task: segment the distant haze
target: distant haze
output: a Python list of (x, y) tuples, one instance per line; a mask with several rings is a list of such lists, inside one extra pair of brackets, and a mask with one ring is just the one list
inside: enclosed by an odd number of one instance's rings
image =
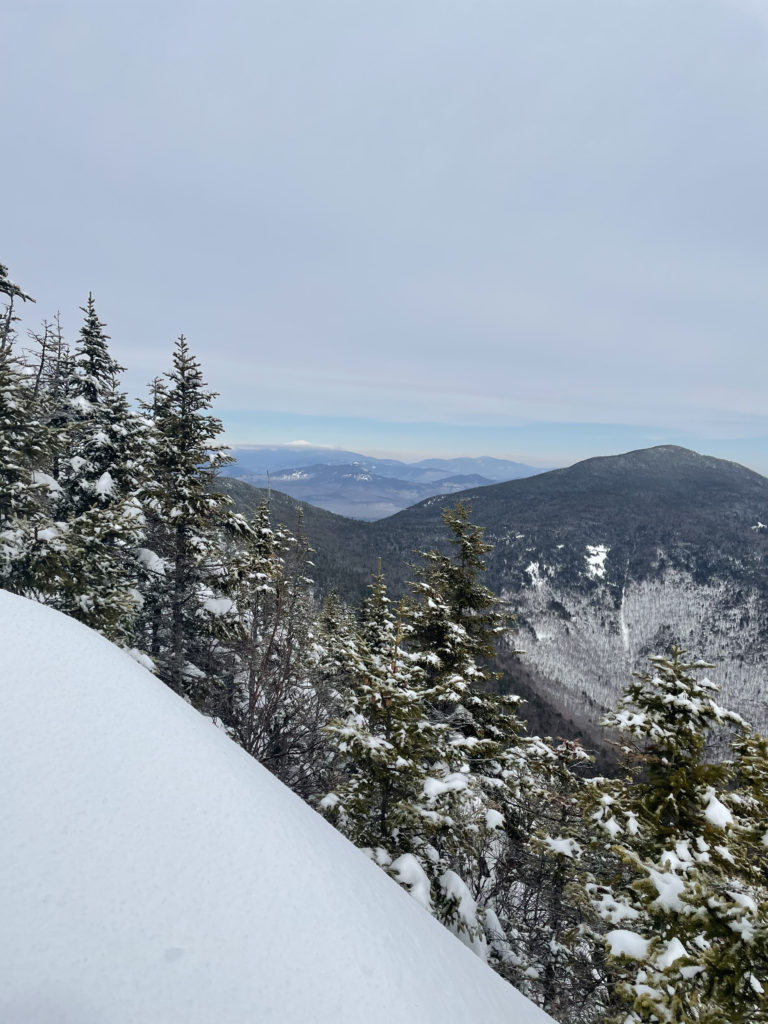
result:
[(293, 439), (399, 457), (493, 455), (542, 466), (661, 444), (679, 444), (768, 472), (768, 208), (764, 194), (768, 171), (768, 6), (760, 0), (428, 0), (334, 0), (184, 1), (31, 0), (3, 11), (3, 227), (0, 260), (39, 303), (23, 310), (22, 330), (60, 309), (68, 336), (75, 337), (84, 300), (92, 290), (133, 394), (168, 367), (173, 338), (183, 331), (202, 362), (231, 442), (274, 444)]

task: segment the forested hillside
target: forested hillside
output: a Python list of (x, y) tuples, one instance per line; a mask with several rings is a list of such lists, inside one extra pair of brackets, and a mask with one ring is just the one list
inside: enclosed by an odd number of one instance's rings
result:
[[(564, 470), (463, 492), (493, 547), (487, 558), (487, 582), (516, 613), (516, 644), (525, 650), (525, 665), (543, 680), (545, 697), (552, 705), (593, 723), (616, 701), (623, 679), (643, 667), (646, 658), (676, 640), (718, 665), (719, 675), (730, 704), (765, 729), (768, 720), (764, 695), (768, 658), (768, 479), (741, 466), (670, 445), (617, 456), (591, 459)], [(444, 544), (440, 513), (447, 499), (431, 499), (388, 519), (367, 525), (319, 516), (308, 509), (307, 533), (317, 551), (316, 582), (323, 593), (333, 589), (354, 601), (362, 596), (376, 556), (381, 556), (394, 594), (407, 594), (414, 551)], [(232, 489), (236, 502), (248, 505), (248, 492)]]
[[(44, 325), (25, 348), (15, 335), (14, 305), (29, 299), (1, 267), (0, 288), (9, 299), (0, 337), (0, 581), (4, 589), (63, 611), (122, 647), (327, 818), (476, 954), (562, 1023), (765, 1020), (768, 975), (766, 801), (768, 747), (745, 719), (720, 705), (710, 668), (667, 637), (639, 675), (610, 680), (618, 702), (603, 724), (618, 739), (621, 770), (616, 778), (593, 777), (589, 755), (578, 743), (533, 736), (522, 726), (517, 695), (498, 692), (492, 664), (500, 645), (515, 646), (508, 605), (494, 591), (517, 544), (531, 557), (526, 573), (536, 595), (551, 566), (541, 552), (547, 475), (516, 483), (531, 487), (527, 518), (503, 536), (490, 514), (506, 494), (493, 487), (447, 509), (427, 506), (403, 514), (403, 537), (419, 551), (404, 558), (392, 528), (352, 526), (336, 542), (353, 580), (363, 557), (381, 556), (362, 601), (347, 602), (330, 592), (319, 602), (313, 580), (321, 555), (311, 554), (302, 518), (275, 496), (240, 515), (215, 478), (227, 459), (202, 369), (184, 337), (175, 342), (169, 368), (136, 407), (127, 400), (93, 296), (88, 297), (78, 338), (65, 340), (55, 321)], [(578, 502), (589, 491), (576, 470), (572, 491), (550, 514), (563, 531), (544, 541), (572, 588), (587, 599), (607, 586), (620, 613), (625, 607), (634, 548), (614, 563), (619, 533), (601, 534)], [(598, 639), (573, 615), (549, 606), (586, 649)], [(711, 567), (687, 566), (714, 587), (725, 563), (713, 552)], [(637, 511), (637, 535), (658, 504), (651, 493)], [(743, 587), (758, 587), (759, 562), (746, 560)], [(672, 572), (681, 572), (685, 543), (665, 554)], [(335, 531), (337, 520), (314, 511), (313, 529)], [(747, 501), (733, 515), (751, 531), (753, 508)], [(623, 483), (636, 502), (650, 485)], [(696, 488), (689, 479), (680, 486), (680, 502)], [(632, 585), (644, 586), (648, 578), (633, 567)], [(655, 547), (649, 542), (637, 555), (641, 566)], [(411, 583), (389, 593), (388, 578)], [(713, 741), (727, 758), (712, 758)]]

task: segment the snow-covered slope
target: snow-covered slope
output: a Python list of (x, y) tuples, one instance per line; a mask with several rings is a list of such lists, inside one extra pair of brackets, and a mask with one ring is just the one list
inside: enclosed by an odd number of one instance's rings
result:
[(5, 1024), (231, 1024), (254, 1022), (446, 1024), (543, 1024), (550, 1019), (499, 978), (326, 823), (211, 725), (126, 655), (78, 623), (40, 606), (0, 591), (0, 1019)]

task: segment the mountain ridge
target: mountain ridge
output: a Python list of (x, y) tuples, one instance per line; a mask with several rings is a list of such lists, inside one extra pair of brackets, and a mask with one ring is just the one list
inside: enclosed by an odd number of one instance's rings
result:
[(323, 524), (324, 538), (315, 542), (319, 591), (334, 589), (355, 602), (364, 592), (380, 556), (394, 598), (405, 592), (413, 573), (414, 551), (447, 547), (440, 511), (458, 499), (472, 502), (472, 520), (483, 528), (492, 548), (487, 557), (486, 583), (506, 600), (518, 619), (516, 643), (526, 649), (525, 663), (548, 684), (551, 701), (596, 723), (634, 671), (643, 669), (648, 654), (663, 651), (673, 640), (715, 665), (731, 704), (763, 729), (768, 723), (764, 694), (768, 669), (768, 478), (743, 466), (675, 446), (663, 445), (612, 456), (601, 456), (535, 476), (429, 498), (386, 519), (370, 523), (329, 520)]
[(428, 497), (440, 493), (450, 493), (469, 486), (528, 476), (541, 471), (524, 464), (490, 457), (443, 459), (427, 459), (411, 463), (390, 459), (378, 459), (340, 449), (327, 449), (304, 444), (283, 446), (255, 446), (231, 449), (236, 461), (223, 469), (225, 474), (259, 487), (277, 486), (293, 497), (344, 516), (371, 521), (387, 517)]

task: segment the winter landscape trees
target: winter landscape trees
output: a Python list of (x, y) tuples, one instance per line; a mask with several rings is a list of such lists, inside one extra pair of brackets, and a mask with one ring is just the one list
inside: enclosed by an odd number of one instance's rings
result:
[(92, 295), (83, 308), (83, 325), (71, 351), (57, 325), (44, 324), (30, 351), (19, 352), (12, 302), (29, 299), (0, 266), (0, 289), (10, 300), (0, 322), (0, 586), (79, 618), (125, 648), (320, 812), (484, 960), (562, 1022), (768, 1020), (767, 741), (719, 703), (705, 666), (675, 647), (651, 658), (649, 671), (627, 682), (621, 704), (604, 719), (622, 754), (624, 773), (612, 779), (590, 777), (589, 755), (576, 744), (527, 735), (518, 715), (519, 698), (498, 691), (492, 663), (497, 643), (511, 627), (507, 611), (483, 581), (488, 545), (466, 502), (444, 511), (445, 546), (419, 553), (409, 598), (392, 603), (381, 563), (360, 608), (346, 607), (335, 596), (315, 604), (308, 547), (300, 524), (274, 523), (268, 501), (247, 521), (216, 488), (216, 471), (228, 460), (202, 370), (183, 335), (174, 345), (171, 367), (136, 408), (120, 389), (120, 373)]

